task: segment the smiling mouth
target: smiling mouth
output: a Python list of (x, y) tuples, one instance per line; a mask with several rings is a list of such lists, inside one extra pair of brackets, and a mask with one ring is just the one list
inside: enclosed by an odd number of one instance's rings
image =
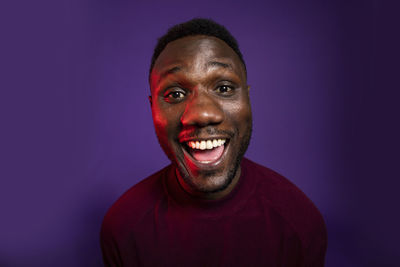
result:
[(216, 163), (222, 156), (225, 150), (225, 146), (228, 144), (229, 140), (227, 139), (209, 139), (207, 140), (192, 140), (184, 143), (184, 148), (189, 155), (196, 161), (201, 164), (209, 164)]

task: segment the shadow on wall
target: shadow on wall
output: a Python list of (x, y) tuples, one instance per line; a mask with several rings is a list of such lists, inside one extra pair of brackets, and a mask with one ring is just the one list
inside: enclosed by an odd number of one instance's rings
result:
[(105, 214), (113, 202), (109, 200), (115, 196), (110, 193), (110, 190), (104, 187), (102, 190), (97, 189), (88, 197), (84, 207), (82, 209), (80, 218), (81, 226), (78, 230), (77, 247), (76, 245), (77, 261), (80, 266), (103, 266), (102, 257), (99, 239), (101, 225)]

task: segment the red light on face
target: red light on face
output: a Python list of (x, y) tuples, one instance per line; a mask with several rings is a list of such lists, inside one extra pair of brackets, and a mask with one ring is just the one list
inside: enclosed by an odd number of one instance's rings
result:
[[(251, 131), (251, 112), (244, 68), (236, 53), (223, 41), (213, 37), (195, 36), (182, 38), (169, 43), (161, 53), (154, 65), (150, 78), (152, 98), (152, 111), (154, 124), (158, 139), (162, 148), (172, 162), (178, 167), (184, 183), (194, 191), (213, 192), (226, 188), (232, 180), (231, 176), (235, 175), (237, 166), (247, 147)], [(208, 145), (207, 151), (193, 151), (186, 142), (200, 141), (204, 147), (204, 142), (214, 141), (223, 140), (227, 142), (222, 147), (216, 148)]]

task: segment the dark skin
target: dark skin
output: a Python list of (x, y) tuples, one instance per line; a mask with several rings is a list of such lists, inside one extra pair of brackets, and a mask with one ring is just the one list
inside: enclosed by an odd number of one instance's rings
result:
[[(167, 155), (177, 168), (177, 178), (183, 189), (193, 196), (211, 199), (217, 199), (227, 195), (236, 185), (240, 176), (240, 161), (247, 148), (251, 134), (252, 118), (249, 96), (249, 88), (244, 67), (236, 53), (223, 41), (214, 37), (198, 35), (181, 38), (169, 43), (160, 55), (156, 61), (150, 77), (152, 111), (155, 130), (161, 146)], [(216, 159), (210, 162), (197, 161), (192, 154), (188, 144), (192, 142), (216, 139), (226, 140), (222, 154)]]

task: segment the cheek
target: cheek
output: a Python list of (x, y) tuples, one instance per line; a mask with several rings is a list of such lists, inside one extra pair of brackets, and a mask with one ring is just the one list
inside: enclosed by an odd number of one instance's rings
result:
[(246, 94), (243, 98), (240, 104), (240, 112), (239, 110), (240, 115), (247, 119), (251, 119), (252, 117), (251, 107), (250, 100), (248, 94)]
[(157, 110), (155, 110), (153, 109), (152, 113), (154, 126), (155, 128), (156, 133), (159, 139), (164, 139), (166, 138), (168, 122), (167, 118), (161, 113)]
[(232, 103), (229, 108), (229, 116), (233, 122), (237, 125), (238, 128), (245, 128), (252, 124), (252, 116), (250, 104), (248, 101), (242, 100), (244, 101), (241, 101), (236, 103)]
[(157, 105), (153, 107), (152, 112), (154, 126), (157, 134), (159, 138), (164, 139), (168, 139), (169, 137), (173, 137), (174, 134), (177, 128), (177, 122), (179, 122), (179, 118), (176, 113), (177, 112), (171, 112), (171, 110), (165, 109), (160, 109), (158, 105)]
[(238, 133), (238, 137), (241, 139), (246, 137), (249, 133), (250, 130), (251, 132), (252, 124), (252, 116), (251, 109), (250, 105), (245, 105), (237, 108), (233, 114), (232, 113), (231, 118), (233, 121), (234, 127), (235, 127)]

